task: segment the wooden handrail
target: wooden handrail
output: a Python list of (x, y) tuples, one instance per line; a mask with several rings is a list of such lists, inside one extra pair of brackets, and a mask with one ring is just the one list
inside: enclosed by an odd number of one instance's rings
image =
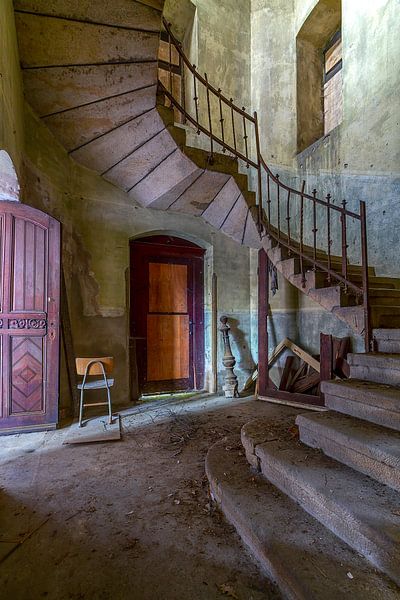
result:
[[(306, 271), (304, 263), (311, 265), (314, 271), (320, 270), (325, 273), (330, 285), (333, 279), (344, 288), (345, 294), (350, 292), (362, 298), (364, 310), (364, 334), (366, 351), (371, 350), (372, 336), (370, 321), (366, 216), (365, 203), (360, 202), (360, 211), (348, 210), (344, 199), (340, 205), (333, 202), (329, 193), (325, 199), (317, 198), (317, 190), (313, 190), (312, 195), (305, 191), (305, 181), (300, 190), (283, 183), (278, 174), (273, 173), (261, 154), (260, 134), (257, 113), (249, 114), (244, 107), (241, 108), (209, 82), (207, 75), (202, 76), (184, 53), (182, 45), (173, 34), (170, 24), (163, 17), (163, 24), (167, 32), (170, 46), (174, 46), (179, 55), (181, 64), (187, 67), (193, 79), (195, 116), (187, 109), (186, 90), (183, 90), (183, 100), (175, 98), (170, 80), (170, 91), (159, 81), (159, 85), (167, 99), (199, 133), (206, 135), (210, 141), (210, 159), (212, 159), (215, 143), (251, 168), (257, 169), (257, 217), (260, 236), (265, 232), (273, 238), (279, 246), (286, 248), (290, 256), (295, 255), (299, 258), (303, 285), (306, 285)], [(362, 274), (362, 285), (357, 285), (350, 279), (348, 265), (348, 219), (352, 219), (360, 222), (359, 256)], [(333, 225), (332, 220), (335, 214), (340, 219), (341, 255), (341, 272), (332, 267)], [(321, 262), (317, 255), (318, 230), (326, 228), (326, 255), (327, 263)], [(206, 104), (207, 124), (201, 123), (199, 104), (199, 89), (204, 89)], [(305, 209), (312, 204), (312, 229), (306, 230)], [(304, 251), (304, 239), (307, 235), (313, 239), (312, 255)], [(295, 240), (295, 233), (290, 222), (294, 220), (299, 223), (299, 240)], [(238, 124), (234, 119), (241, 116), (243, 135), (238, 137)], [(326, 218), (322, 224), (316, 207), (324, 208)], [(211, 96), (216, 97), (217, 107), (215, 116), (211, 107)], [(298, 203), (298, 214), (293, 217), (292, 206), (294, 202)], [(215, 133), (219, 120), (221, 136)], [(286, 214), (282, 213), (282, 204), (286, 201)], [(224, 119), (224, 107), (231, 118)], [(232, 144), (227, 142), (230, 132), (232, 136)], [(274, 211), (277, 221), (274, 226)], [(286, 228), (281, 226), (286, 220)], [(242, 147), (237, 141), (242, 140)], [(266, 177), (265, 186), (262, 179)]]

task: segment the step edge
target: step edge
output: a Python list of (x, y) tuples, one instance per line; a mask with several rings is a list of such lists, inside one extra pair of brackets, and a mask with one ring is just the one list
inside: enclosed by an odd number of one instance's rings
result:
[[(302, 427), (308, 430), (318, 437), (322, 436), (332, 443), (345, 447), (360, 455), (394, 469), (399, 471), (400, 478), (400, 457), (397, 458), (392, 454), (377, 447), (373, 443), (369, 444), (356, 437), (353, 437), (334, 428), (330, 427), (328, 423), (319, 423), (306, 416), (299, 415), (295, 421), (301, 431)], [(367, 422), (363, 426), (372, 428), (377, 427)], [(389, 429), (387, 433), (390, 436), (391, 431)], [(395, 433), (392, 437), (398, 437)], [(353, 445), (347, 445), (348, 442)]]
[[(372, 545), (377, 553), (377, 562), (370, 550), (363, 554), (373, 564), (395, 578), (396, 583), (400, 583), (400, 568), (398, 557), (400, 543), (396, 544), (394, 540), (384, 535), (382, 529), (377, 529), (369, 525), (340, 503), (331, 496), (324, 494), (313, 486), (311, 482), (307, 482), (307, 485), (302, 485), (290, 470), (286, 471), (287, 464), (281, 459), (276, 459), (276, 454), (273, 458), (279, 463), (277, 467), (272, 466), (271, 461), (262, 461), (262, 455), (269, 455), (265, 444), (257, 447), (256, 453), (260, 460), (260, 465), (264, 476), (283, 492), (287, 494), (308, 512), (344, 541), (352, 547), (351, 541), (347, 541), (339, 532), (336, 527), (334, 531), (316, 515), (311, 512), (303, 505), (304, 499), (310, 504), (315, 504), (324, 513), (334, 514), (339, 525), (353, 523), (353, 529), (361, 536), (364, 549)], [(293, 490), (293, 496), (282, 484), (282, 470), (287, 472), (285, 480)], [(393, 562), (398, 565), (398, 574), (390, 574), (385, 569), (391, 569), (390, 564)], [(379, 565), (381, 558), (390, 563), (384, 567)], [(338, 462), (330, 457), (326, 457), (327, 462)], [(345, 465), (340, 465), (343, 470), (353, 470)], [(268, 474), (264, 472), (265, 468)], [(357, 474), (364, 477), (365, 475)]]

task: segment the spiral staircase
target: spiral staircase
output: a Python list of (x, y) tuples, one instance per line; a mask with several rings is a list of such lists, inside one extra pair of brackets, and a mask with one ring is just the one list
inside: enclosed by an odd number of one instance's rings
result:
[[(212, 494), (254, 553), (288, 598), (399, 598), (400, 573), (398, 560), (400, 540), (400, 444), (400, 279), (377, 276), (368, 262), (366, 205), (338, 204), (329, 195), (323, 199), (304, 183), (295, 190), (273, 173), (262, 157), (257, 115), (245, 112), (192, 66), (168, 23), (163, 22), (171, 54), (177, 56), (195, 95), (174, 95), (172, 65), (170, 60), (170, 88), (158, 81), (158, 53), (164, 0), (116, 0), (112, 2), (85, 3), (78, 0), (13, 0), (25, 94), (28, 103), (73, 159), (123, 190), (136, 204), (153, 209), (181, 212), (199, 217), (245, 246), (264, 249), (273, 265), (290, 283), (365, 338), (366, 353), (349, 355), (350, 380), (323, 383), (328, 413), (297, 417), (301, 442), (287, 435), (289, 424), (275, 430), (262, 419), (244, 426), (241, 441), (223, 442), (211, 449), (206, 463)], [(335, 552), (346, 558), (350, 575), (338, 580)], [(193, 130), (209, 147), (192, 147)], [(242, 443), (247, 460), (240, 451), (233, 456), (226, 448), (239, 448)], [(295, 526), (286, 520), (290, 512)], [(287, 526), (279, 529), (279, 518)]]

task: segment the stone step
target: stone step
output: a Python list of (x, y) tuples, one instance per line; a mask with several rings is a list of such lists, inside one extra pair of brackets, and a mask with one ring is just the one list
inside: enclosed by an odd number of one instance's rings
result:
[[(187, 183), (187, 179), (198, 169), (173, 143), (173, 150), (164, 157), (161, 154), (161, 143), (159, 146), (159, 163), (146, 173), (139, 182), (135, 183), (128, 193), (136, 201), (143, 206), (150, 207), (161, 197), (168, 193), (171, 189), (175, 188), (183, 182)], [(136, 171), (135, 166), (132, 171)]]
[(159, 32), (153, 32), (119, 28), (115, 29), (104, 25), (59, 19), (45, 16), (17, 12), (15, 16), (21, 65), (25, 68), (76, 65), (88, 65), (110, 63), (156, 61), (159, 45)]
[[(134, 152), (107, 171), (105, 178), (125, 190), (128, 191), (149, 175), (170, 156), (173, 152), (179, 153), (178, 149), (167, 129), (163, 129), (155, 136), (151, 137)], [(191, 174), (189, 169), (186, 175)], [(193, 164), (193, 171), (195, 167)]]
[[(214, 153), (211, 161), (210, 155), (207, 151), (197, 148), (186, 146), (185, 149), (185, 153), (198, 167), (212, 171), (216, 171), (234, 175), (239, 175), (238, 168), (238, 160), (223, 154), (218, 153)], [(240, 173), (240, 179), (247, 189), (248, 185), (247, 176)], [(184, 132), (185, 130), (180, 128), (176, 128)]]
[(296, 420), (300, 434), (300, 440), (305, 444), (314, 448), (319, 448), (327, 455), (387, 485), (400, 492), (400, 433), (387, 430), (387, 429), (346, 415), (330, 412), (312, 415), (299, 415)]
[(124, 124), (100, 136), (71, 153), (72, 158), (81, 164), (98, 172), (104, 174), (119, 162), (131, 155), (148, 141), (159, 133), (164, 130), (164, 126), (155, 109), (153, 109), (135, 117), (133, 116)]
[(400, 581), (400, 562), (398, 558), (400, 550), (400, 517), (399, 513), (400, 499), (398, 492), (326, 456), (317, 450), (304, 446), (293, 438), (267, 441), (256, 446), (255, 451), (262, 473), (270, 482), (297, 502), (305, 510), (358, 552), (364, 556), (377, 568), (385, 573), (399, 585)]
[(207, 170), (200, 170), (200, 174), (175, 200), (169, 207), (169, 210), (200, 216), (212, 204), (214, 200), (227, 184), (230, 176), (226, 174), (215, 172), (211, 172)]
[(372, 305), (370, 309), (372, 327), (375, 328), (395, 328), (400, 327), (400, 306)]
[[(369, 278), (369, 287), (372, 288), (399, 289), (400, 289), (400, 278), (395, 278), (374, 276)], [(351, 279), (356, 283), (362, 283), (362, 277), (355, 275)]]
[(31, 13), (45, 13), (51, 16), (55, 16), (69, 20), (91, 22), (143, 30), (152, 31), (159, 33), (161, 26), (161, 16), (160, 11), (145, 5), (142, 0), (140, 2), (129, 0), (115, 0), (111, 3), (107, 2), (91, 3), (83, 3), (82, 0), (68, 0), (67, 3), (62, 0), (53, 0), (47, 3), (43, 6), (36, 0), (14, 0), (14, 7), (15, 11), (23, 11)]
[(366, 354), (349, 354), (347, 358), (350, 368), (350, 378), (364, 380), (394, 386), (400, 386), (400, 354), (371, 352)]
[(400, 328), (398, 329), (373, 329), (373, 335), (375, 346), (376, 352), (391, 353), (400, 353)]
[(364, 311), (363, 306), (346, 306), (344, 307), (336, 307), (331, 311), (335, 316), (346, 323), (352, 328), (354, 332), (362, 336), (365, 330), (364, 323)]
[(400, 307), (400, 289), (391, 289), (373, 288), (369, 292), (370, 301), (371, 305), (392, 306)]
[(326, 406), (332, 410), (342, 413), (386, 427), (400, 431), (400, 390), (389, 385), (354, 379), (343, 380), (327, 381), (321, 383), (321, 389), (324, 394)]
[(398, 588), (387, 578), (372, 568), (368, 562), (302, 509), (292, 500), (254, 471), (250, 471), (248, 464), (240, 449), (239, 440), (236, 436), (216, 443), (209, 450), (206, 460), (206, 470), (210, 485), (211, 494), (266, 573), (278, 586), (283, 596), (289, 600), (336, 600), (341, 599), (362, 600), (369, 598), (376, 600), (395, 600), (399, 593)]
[(50, 69), (30, 70), (23, 70), (24, 87), (25, 93), (30, 103), (40, 117), (96, 102), (121, 95), (128, 95), (135, 91), (152, 87), (152, 107), (155, 103), (157, 82), (157, 62), (146, 62), (144, 63), (120, 64), (111, 64), (75, 67), (71, 66), (54, 67)]
[[(101, 149), (102, 136), (112, 134), (114, 145), (122, 127), (121, 138), (117, 143), (119, 149), (126, 152), (130, 149), (125, 147), (126, 141), (124, 137), (125, 125), (131, 124), (135, 127), (139, 120), (151, 113), (151, 119), (160, 131), (165, 126), (154, 107), (154, 100), (155, 86), (139, 90), (111, 98), (101, 99), (94, 103), (42, 118), (44, 122), (68, 151), (73, 154), (84, 147), (90, 146), (87, 151), (82, 153), (84, 157), (92, 151), (92, 146), (96, 148), (99, 140)], [(73, 156), (78, 160), (78, 154)]]

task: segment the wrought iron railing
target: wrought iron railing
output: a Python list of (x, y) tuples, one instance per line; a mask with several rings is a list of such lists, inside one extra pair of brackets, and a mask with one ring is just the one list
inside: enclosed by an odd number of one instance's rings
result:
[[(348, 210), (346, 200), (336, 205), (329, 193), (324, 200), (318, 197), (316, 188), (310, 194), (306, 192), (304, 180), (299, 190), (282, 182), (278, 174), (274, 174), (262, 156), (260, 146), (260, 133), (257, 113), (249, 114), (244, 107), (240, 108), (218, 88), (211, 85), (206, 74), (202, 76), (184, 53), (182, 45), (174, 35), (168, 22), (163, 18), (163, 23), (168, 36), (170, 61), (168, 89), (161, 84), (165, 97), (182, 115), (184, 123), (192, 125), (199, 134), (203, 133), (209, 139), (210, 147), (209, 161), (212, 161), (216, 147), (242, 161), (248, 167), (255, 168), (257, 176), (257, 222), (260, 234), (267, 233), (291, 257), (298, 258), (304, 287), (306, 285), (306, 268), (325, 273), (328, 285), (340, 285), (346, 293), (354, 295), (357, 303), (362, 304), (364, 309), (364, 334), (366, 351), (371, 350), (372, 336), (370, 320), (366, 213), (365, 202), (360, 201), (358, 210)], [(173, 46), (178, 54), (180, 63), (183, 67), (184, 91), (178, 99), (174, 96), (172, 54)], [(352, 266), (350, 266), (349, 253), (350, 241)]]

